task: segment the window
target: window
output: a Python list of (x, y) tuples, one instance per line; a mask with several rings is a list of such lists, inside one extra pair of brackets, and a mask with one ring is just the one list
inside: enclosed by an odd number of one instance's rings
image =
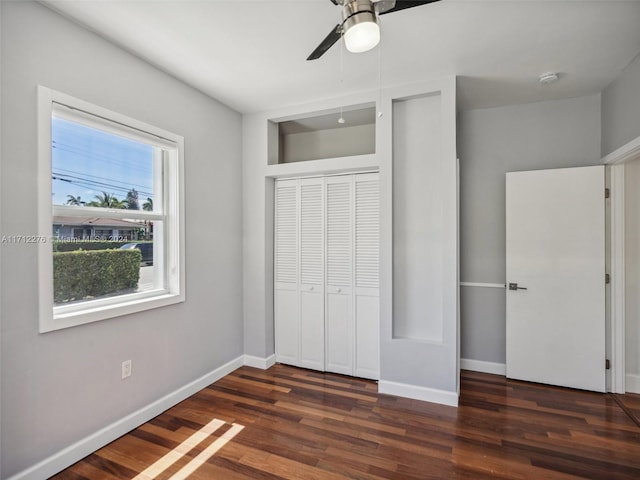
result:
[(181, 223), (183, 216), (183, 141), (182, 137), (44, 87), (38, 87), (39, 190), (38, 233), (35, 239), (38, 243), (40, 331), (44, 332), (105, 319), (184, 301), (184, 230)]

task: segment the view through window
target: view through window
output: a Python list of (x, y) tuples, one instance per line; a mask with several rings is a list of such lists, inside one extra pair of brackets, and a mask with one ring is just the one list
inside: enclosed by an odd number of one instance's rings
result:
[[(140, 141), (136, 141), (76, 122), (53, 115), (52, 122), (52, 199), (54, 214), (52, 219), (54, 275), (54, 303), (57, 305), (128, 293), (145, 291), (163, 287), (161, 277), (154, 275), (154, 257), (162, 256), (161, 241), (154, 243), (154, 222), (138, 213), (154, 211), (154, 178), (162, 176), (154, 173), (154, 168), (162, 169), (161, 163), (153, 160), (162, 157), (162, 149)], [(61, 205), (75, 207), (74, 210), (54, 208)], [(123, 215), (115, 215), (110, 210), (124, 210)], [(139, 251), (140, 260), (134, 258), (133, 251)], [(117, 252), (106, 252), (102, 250), (121, 250)]]

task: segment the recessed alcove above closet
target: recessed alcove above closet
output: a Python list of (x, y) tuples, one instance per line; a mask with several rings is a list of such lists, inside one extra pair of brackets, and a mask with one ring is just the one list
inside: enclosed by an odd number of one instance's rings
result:
[(350, 106), (306, 114), (304, 117), (269, 122), (269, 164), (280, 164), (372, 154), (375, 154), (375, 138), (376, 114), (375, 105), (371, 104)]

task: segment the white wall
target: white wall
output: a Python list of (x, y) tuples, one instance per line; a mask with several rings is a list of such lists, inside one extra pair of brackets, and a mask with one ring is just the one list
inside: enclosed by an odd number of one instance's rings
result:
[[(242, 298), (241, 119), (239, 114), (156, 69), (35, 2), (1, 2), (1, 109), (2, 127), (1, 234), (36, 234), (36, 85), (41, 84), (176, 133), (185, 137), (186, 241), (186, 303), (45, 334), (38, 334), (36, 249), (26, 245), (1, 245), (2, 411), (2, 479), (17, 473), (213, 370), (243, 354)], [(125, 358), (133, 361), (133, 376), (122, 382), (119, 367)]]
[(440, 94), (394, 102), (393, 109), (393, 274), (393, 337), (442, 343), (443, 337), (443, 310), (444, 304), (442, 275), (445, 245), (441, 234), (444, 212), (440, 200), (449, 186), (444, 182), (441, 162), (442, 154), (442, 126), (440, 106), (442, 100)]
[[(381, 186), (381, 377), (378, 391), (454, 405), (458, 402), (459, 315), (458, 300), (458, 208), (455, 110), (456, 106), (455, 79), (445, 78), (422, 92), (400, 87), (382, 97), (390, 100), (389, 111), (380, 120), (392, 133), (389, 148), (382, 151)], [(431, 251), (419, 254), (421, 248)], [(416, 177), (409, 183), (408, 176)]]
[(601, 152), (603, 157), (620, 147), (640, 136), (640, 54), (626, 68), (619, 77), (602, 92), (602, 147)]
[(243, 188), (243, 282), (244, 350), (246, 354), (262, 358), (268, 357), (274, 354), (273, 287), (273, 275), (272, 244), (272, 226), (273, 180), (265, 179), (264, 168), (268, 161), (267, 120), (263, 115), (256, 114), (243, 116)]
[[(579, 98), (460, 112), (458, 118), (458, 151), (460, 159), (461, 214), (460, 223), (461, 247), (461, 282), (504, 283), (505, 279), (505, 172), (592, 165), (600, 164), (600, 95), (593, 95)], [(461, 287), (461, 358), (505, 364), (505, 291), (500, 289), (477, 287)]]

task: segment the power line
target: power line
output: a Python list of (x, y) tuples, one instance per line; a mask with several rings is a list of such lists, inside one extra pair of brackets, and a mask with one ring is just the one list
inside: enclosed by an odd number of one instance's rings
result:
[(67, 153), (72, 155), (79, 156), (84, 159), (90, 159), (94, 161), (105, 162), (111, 165), (117, 165), (128, 169), (146, 173), (151, 170), (138, 162), (127, 162), (123, 160), (89, 150), (83, 150), (73, 145), (59, 144), (54, 141), (55, 144), (52, 145), (52, 149)]
[[(96, 178), (102, 180), (126, 184), (126, 183), (116, 179), (113, 179), (101, 176), (93, 175), (84, 172), (80, 172), (64, 168), (56, 167), (56, 170), (64, 172), (67, 172), (80, 175), (83, 175), (87, 177), (91, 177)], [(130, 183), (127, 185), (130, 185), (144, 189), (149, 188), (149, 185), (146, 185)]]
[[(55, 176), (60, 174), (53, 173), (52, 180), (56, 180), (61, 181), (82, 187), (89, 188), (95, 191), (102, 191), (106, 189), (105, 187), (110, 187), (107, 189), (115, 190), (119, 191), (125, 194), (134, 189), (115, 185), (111, 185), (99, 182), (95, 182), (89, 179), (73, 178), (65, 178), (62, 176)], [(153, 193), (142, 191), (136, 190), (137, 193), (142, 195), (147, 196), (153, 197)]]
[[(63, 179), (67, 179), (77, 180), (93, 184), (97, 186), (101, 186), (123, 190), (127, 192), (135, 188), (132, 184), (128, 184), (123, 182), (117, 182), (121, 185), (102, 182), (90, 179), (53, 171), (52, 174), (57, 175)], [(152, 193), (142, 190), (135, 190), (139, 193), (142, 193), (146, 195), (153, 195)]]

